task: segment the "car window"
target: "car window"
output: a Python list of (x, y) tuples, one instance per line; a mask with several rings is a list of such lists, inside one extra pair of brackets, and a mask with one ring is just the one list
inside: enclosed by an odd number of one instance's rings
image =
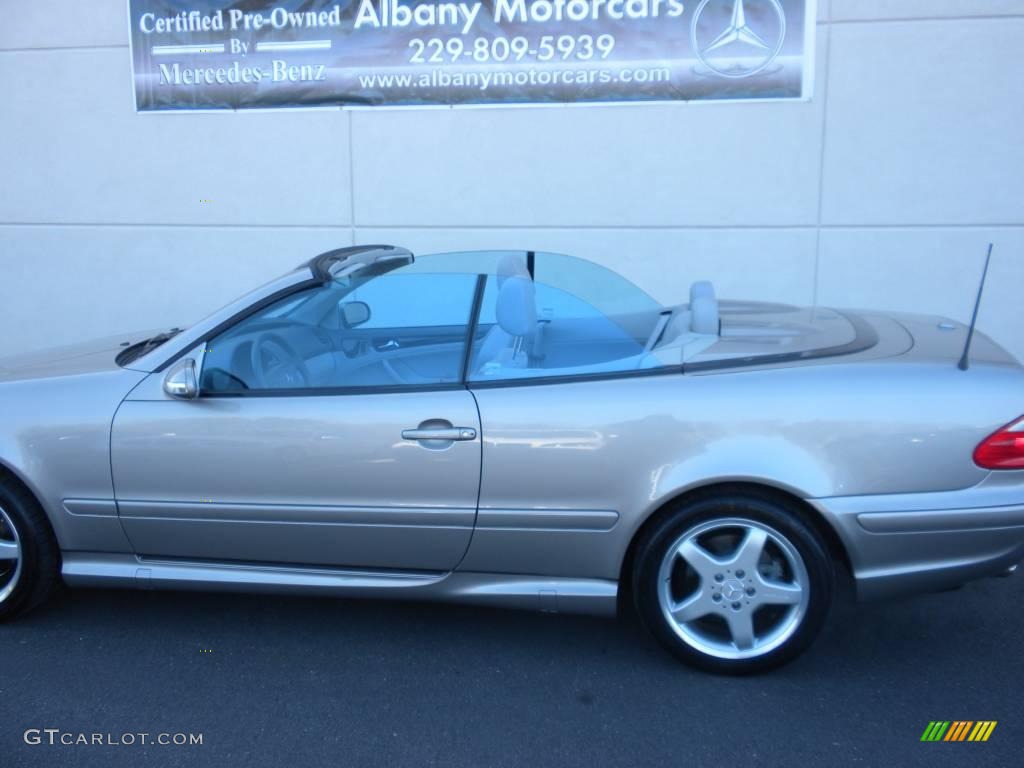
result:
[(311, 298), (310, 294), (303, 293), (303, 294), (281, 303), (264, 315), (267, 317), (287, 317), (295, 312)]
[(590, 305), (595, 310), (609, 316), (631, 313), (661, 311), (662, 305), (641, 289), (621, 275), (601, 265), (579, 258), (557, 254), (539, 253), (535, 256), (534, 276), (539, 286), (546, 285), (563, 291)]
[[(534, 277), (538, 282), (568, 293), (607, 315), (661, 310), (662, 305), (640, 288), (620, 274), (597, 263), (581, 258), (556, 253), (502, 250), (498, 251), (456, 252), (418, 256), (415, 262), (398, 270), (402, 274), (452, 272), (497, 275), (504, 265), (514, 261), (525, 266), (532, 263)], [(686, 297), (681, 297), (679, 303), (683, 303)]]
[(419, 274), (400, 271), (358, 285), (349, 295), (349, 300), (365, 302), (372, 308), (372, 316), (361, 328), (395, 329), (428, 326), (461, 326), (465, 331), (476, 285), (475, 275), (463, 274)]
[(252, 315), (208, 343), (201, 376), (201, 391), (206, 394), (242, 393), (247, 391), (296, 390), (378, 387), (427, 387), (461, 382), (466, 340), (478, 278), (475, 274), (447, 273), (404, 273), (397, 271), (362, 280), (350, 277), (292, 295)]
[[(568, 286), (569, 273), (548, 272), (564, 284), (558, 285), (531, 279), (523, 264), (516, 266), (515, 260), (506, 260), (496, 274), (488, 276), (470, 367), (470, 380), (476, 382), (621, 373), (667, 367), (665, 360), (651, 351), (658, 331), (664, 327), (665, 310), (645, 294), (616, 297), (610, 293), (601, 298), (601, 290), (587, 284)], [(538, 254), (535, 274), (542, 274), (543, 254)], [(582, 295), (597, 297), (592, 302)]]

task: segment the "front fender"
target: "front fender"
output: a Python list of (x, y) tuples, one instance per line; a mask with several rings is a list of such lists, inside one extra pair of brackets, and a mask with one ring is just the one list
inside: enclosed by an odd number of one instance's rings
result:
[(70, 376), (8, 382), (0, 385), (0, 463), (24, 483), (39, 501), (50, 521), (61, 549), (129, 553), (131, 549), (118, 520), (110, 467), (110, 432), (113, 415), (126, 394), (146, 375), (125, 369)]

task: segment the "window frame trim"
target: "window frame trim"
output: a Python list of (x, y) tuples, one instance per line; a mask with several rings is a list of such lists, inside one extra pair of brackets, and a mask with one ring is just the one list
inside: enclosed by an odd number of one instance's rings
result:
[(521, 379), (505, 379), (490, 381), (473, 381), (467, 382), (466, 386), (468, 390), (481, 389), (516, 388), (530, 386), (548, 386), (581, 382), (593, 382), (683, 374), (683, 365), (673, 365), (653, 368), (607, 372), (576, 374), (536, 377), (525, 377)]
[(488, 278), (487, 274), (479, 273), (477, 277), (473, 302), (467, 336), (465, 340), (464, 355), (460, 375), (460, 380), (463, 386), (468, 386), (470, 371), (474, 352), (473, 345), (474, 339), (479, 328), (479, 322), (482, 314), (483, 304)]

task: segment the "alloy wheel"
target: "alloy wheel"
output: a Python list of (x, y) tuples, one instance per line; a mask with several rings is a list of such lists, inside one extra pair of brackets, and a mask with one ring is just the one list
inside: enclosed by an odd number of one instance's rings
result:
[(12, 520), (4, 509), (0, 506), (0, 604), (6, 601), (14, 591), (17, 586), (22, 570), (22, 551), (21, 542)]
[(735, 518), (706, 522), (687, 531), (668, 548), (659, 571), (659, 604), (668, 624), (682, 640), (697, 651), (719, 659), (742, 660), (760, 657), (780, 647), (796, 633), (807, 613), (810, 601), (810, 579), (802, 557), (792, 542), (772, 527), (749, 519)]

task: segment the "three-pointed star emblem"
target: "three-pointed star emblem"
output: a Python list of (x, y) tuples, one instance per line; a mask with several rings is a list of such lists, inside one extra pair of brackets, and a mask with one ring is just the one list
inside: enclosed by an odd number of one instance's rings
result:
[(747, 25), (744, 4), (744, 0), (734, 0), (733, 9), (730, 24), (719, 36), (703, 49), (703, 53), (709, 53), (734, 42), (742, 42), (767, 51), (771, 47)]

